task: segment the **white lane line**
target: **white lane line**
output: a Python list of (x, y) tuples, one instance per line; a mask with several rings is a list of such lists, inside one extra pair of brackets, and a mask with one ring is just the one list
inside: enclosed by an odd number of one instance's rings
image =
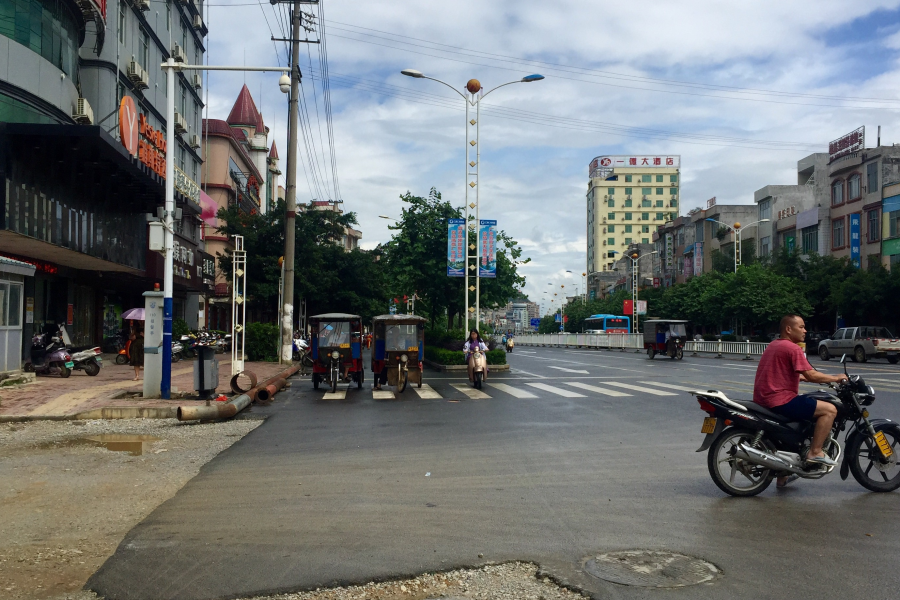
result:
[(566, 397), (587, 397), (582, 394), (554, 387), (546, 384), (538, 383), (527, 383), (529, 386), (561, 396)]
[(547, 377), (535, 374), (525, 371), (519, 369), (515, 369), (511, 368), (509, 372), (513, 374), (521, 375), (541, 379), (546, 379)]
[(630, 397), (632, 394), (607, 389), (580, 382), (566, 382), (566, 385), (605, 395), (616, 397)]
[(373, 390), (373, 399), (377, 400), (394, 399), (395, 397), (394, 392), (389, 390)]
[(535, 351), (526, 351), (520, 350), (519, 353), (530, 354), (537, 354), (537, 352)]
[(663, 396), (673, 396), (678, 395), (675, 393), (652, 389), (629, 384), (622, 383), (616, 382), (604, 382), (609, 385), (642, 392), (654, 395)]
[(488, 383), (489, 386), (498, 390), (509, 394), (517, 398), (537, 398), (538, 396), (530, 392), (506, 384), (498, 383)]
[(549, 369), (553, 369), (558, 370), (569, 373), (583, 374), (587, 375), (589, 371), (585, 370), (578, 370), (561, 367), (553, 366), (548, 366)]
[(485, 393), (472, 387), (468, 384), (462, 383), (455, 383), (450, 385), (464, 394), (471, 399), (489, 399), (492, 397)]
[(702, 391), (709, 388), (707, 388), (701, 385), (698, 385), (694, 387), (685, 387), (667, 383), (647, 381), (640, 381), (641, 384), (673, 389), (690, 392), (691, 391)]
[(421, 388), (413, 386), (413, 390), (417, 393), (420, 398), (425, 399), (442, 399), (442, 396), (429, 385), (423, 383)]
[(322, 400), (343, 400), (346, 399), (347, 389), (340, 389), (333, 393), (329, 392), (325, 393)]

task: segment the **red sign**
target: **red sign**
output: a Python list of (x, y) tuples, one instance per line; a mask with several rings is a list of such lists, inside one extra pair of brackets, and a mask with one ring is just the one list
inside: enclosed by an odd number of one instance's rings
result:
[(121, 143), (132, 156), (136, 156), (138, 152), (138, 113), (134, 102), (132, 98), (128, 96), (124, 96), (121, 101), (119, 111), (119, 127)]
[(863, 126), (829, 143), (829, 148), (830, 162), (847, 155), (864, 149), (865, 145), (865, 127)]
[(138, 158), (145, 164), (161, 177), (165, 179), (165, 169), (166, 141), (164, 136), (161, 131), (157, 130), (150, 126), (143, 114), (140, 114), (138, 118), (139, 131), (141, 138), (138, 145)]
[(36, 271), (51, 274), (55, 274), (58, 272), (58, 268), (55, 264), (29, 258), (25, 258), (10, 254), (0, 253), (1, 256), (29, 264), (35, 267)]
[(72, 304), (68, 304), (67, 307), (67, 325), (69, 326), (73, 325), (74, 321), (74, 305)]
[(655, 288), (659, 288), (660, 286), (660, 279), (658, 278), (653, 278), (653, 287)]
[(624, 304), (623, 309), (623, 314), (626, 315), (632, 315), (633, 313), (633, 301), (631, 300), (625, 300), (623, 304)]

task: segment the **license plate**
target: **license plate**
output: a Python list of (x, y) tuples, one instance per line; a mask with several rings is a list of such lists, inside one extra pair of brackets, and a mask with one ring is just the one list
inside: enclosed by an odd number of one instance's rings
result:
[(70, 369), (74, 368), (74, 362), (69, 361), (71, 362), (65, 362), (65, 367)]
[(717, 422), (717, 418), (713, 417), (708, 417), (703, 419), (703, 424), (701, 429), (701, 433), (710, 434), (714, 432)]
[(892, 449), (886, 438), (883, 433), (879, 431), (875, 435), (875, 439), (884, 457), (890, 457), (893, 453)]
[(418, 350), (418, 346), (411, 346), (407, 348), (408, 353), (409, 352), (417, 352)]
[(102, 358), (98, 357), (95, 358), (95, 359), (98, 364), (101, 364), (102, 362)]
[(350, 344), (348, 343), (343, 343), (339, 345), (339, 348), (349, 348), (350, 346)]

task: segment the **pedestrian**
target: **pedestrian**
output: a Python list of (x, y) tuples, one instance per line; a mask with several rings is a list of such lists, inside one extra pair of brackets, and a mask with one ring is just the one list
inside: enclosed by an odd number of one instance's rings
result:
[(144, 333), (142, 329), (138, 328), (133, 336), (133, 340), (130, 349), (130, 364), (134, 367), (135, 375), (133, 381), (139, 381), (141, 378), (141, 370), (144, 364)]

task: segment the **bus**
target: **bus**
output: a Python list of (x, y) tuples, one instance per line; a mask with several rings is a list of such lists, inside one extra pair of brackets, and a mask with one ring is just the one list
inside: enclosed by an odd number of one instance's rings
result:
[(585, 327), (586, 333), (630, 333), (630, 317), (605, 314), (598, 314), (588, 317), (585, 321)]

